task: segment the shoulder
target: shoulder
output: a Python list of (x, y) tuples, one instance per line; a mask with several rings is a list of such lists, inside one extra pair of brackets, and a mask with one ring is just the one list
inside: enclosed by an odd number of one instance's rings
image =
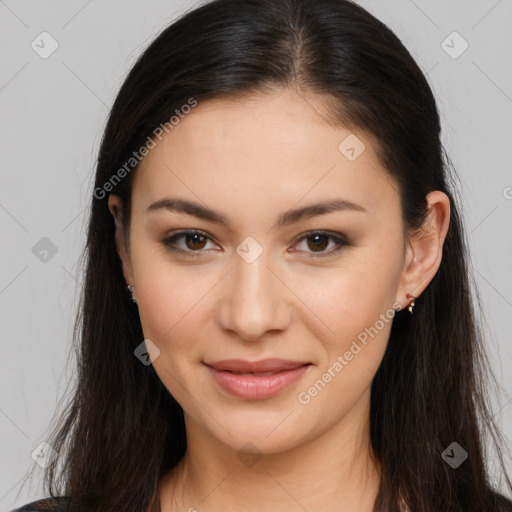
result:
[(57, 512), (70, 512), (68, 505), (68, 497), (55, 497), (53, 498), (46, 498), (31, 502), (13, 510), (10, 512), (34, 512), (38, 511)]

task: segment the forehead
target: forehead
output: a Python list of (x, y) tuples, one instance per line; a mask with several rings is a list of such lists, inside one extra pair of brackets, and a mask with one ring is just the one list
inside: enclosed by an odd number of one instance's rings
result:
[[(286, 90), (235, 99), (212, 99), (199, 104), (166, 134), (144, 158), (134, 178), (134, 206), (137, 201), (141, 207), (162, 198), (165, 193), (200, 198), (211, 198), (209, 202), (225, 208), (227, 199), (235, 206), (236, 198), (243, 197), (247, 208), (254, 201), (273, 205), (291, 207), (307, 195), (308, 200), (326, 199), (326, 194), (366, 204), (397, 200), (396, 187), (380, 164), (374, 151), (371, 136), (329, 123), (322, 101), (317, 98)], [(363, 151), (356, 159), (349, 159), (343, 152), (345, 139), (351, 141), (357, 152)]]

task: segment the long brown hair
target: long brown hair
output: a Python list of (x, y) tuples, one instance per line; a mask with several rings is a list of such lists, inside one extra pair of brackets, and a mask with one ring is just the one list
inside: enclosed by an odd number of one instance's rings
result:
[[(412, 317), (406, 310), (395, 315), (386, 353), (372, 383), (370, 422), (372, 447), (382, 469), (381, 487), (375, 510), (395, 510), (401, 498), (413, 512), (512, 511), (512, 504), (495, 491), (486, 461), (486, 440), (494, 442), (508, 491), (512, 487), (503, 459), (503, 439), (489, 409), (488, 385), (492, 380), (474, 308), (478, 298), (472, 286), (467, 246), (455, 191), (455, 173), (440, 141), (440, 122), (435, 99), (423, 73), (395, 34), (361, 7), (347, 0), (215, 0), (192, 10), (166, 28), (142, 54), (123, 83), (111, 111), (100, 148), (84, 258), (85, 278), (75, 333), (77, 365), (76, 387), (49, 443), (62, 455), (49, 466), (44, 480), (50, 496), (67, 495), (75, 507), (90, 507), (96, 511), (146, 511), (161, 476), (179, 463), (187, 448), (182, 409), (159, 380), (152, 366), (142, 365), (133, 352), (144, 338), (136, 306), (129, 299), (114, 239), (114, 221), (107, 207), (108, 191), (121, 196), (126, 229), (130, 221), (131, 184), (138, 165), (125, 166), (135, 151), (155, 136), (155, 129), (165, 123), (193, 97), (197, 102), (287, 86), (328, 97), (332, 116), (340, 126), (362, 129), (374, 135), (381, 164), (396, 182), (400, 192), (404, 223), (409, 227), (420, 227), (426, 215), (426, 194), (439, 189), (450, 197), (451, 219), (439, 271), (418, 300)], [(454, 441), (468, 453), (467, 460), (454, 470), (442, 455)]]

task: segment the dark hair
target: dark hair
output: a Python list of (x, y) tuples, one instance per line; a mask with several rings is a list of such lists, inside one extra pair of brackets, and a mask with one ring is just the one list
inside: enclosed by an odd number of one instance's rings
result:
[[(494, 382), (484, 350), (473, 301), (478, 299), (470, 279), (467, 245), (453, 187), (452, 167), (440, 141), (440, 120), (433, 94), (421, 70), (393, 32), (361, 7), (347, 0), (215, 0), (185, 14), (162, 32), (141, 55), (121, 87), (110, 114), (100, 148), (85, 253), (85, 279), (75, 331), (77, 346), (77, 386), (50, 444), (63, 455), (49, 466), (44, 480), (51, 496), (67, 495), (76, 506), (92, 507), (95, 511), (147, 510), (161, 475), (177, 465), (187, 448), (182, 409), (163, 385), (152, 366), (142, 365), (133, 352), (144, 338), (136, 306), (130, 302), (114, 238), (115, 226), (107, 204), (109, 190), (122, 198), (125, 227), (130, 223), (131, 185), (137, 166), (118, 174), (137, 148), (156, 138), (155, 131), (192, 98), (199, 103), (208, 99), (237, 97), (284, 88), (322, 96), (331, 121), (342, 127), (362, 129), (373, 137), (381, 164), (395, 180), (401, 199), (405, 227), (420, 228), (426, 216), (426, 194), (437, 189), (449, 196), (452, 214), (439, 270), (417, 301), (413, 316), (401, 311), (394, 318), (387, 349), (372, 383), (370, 421), (372, 449), (382, 468), (381, 487), (375, 510), (394, 510), (402, 498), (413, 512), (512, 510), (512, 504), (495, 490), (487, 465), (486, 433), (492, 438), (509, 491), (512, 487), (499, 446), (504, 440), (490, 412), (487, 382)], [(443, 460), (442, 452), (454, 441), (468, 452), (468, 459), (455, 470)]]

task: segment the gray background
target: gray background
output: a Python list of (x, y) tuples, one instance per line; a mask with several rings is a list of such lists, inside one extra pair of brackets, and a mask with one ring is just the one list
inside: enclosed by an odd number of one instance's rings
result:
[[(6, 510), (42, 496), (41, 478), (43, 470), (37, 465), (34, 478), (19, 491), (28, 470), (35, 464), (30, 454), (44, 441), (58, 401), (66, 393), (66, 385), (74, 376), (70, 342), (81, 277), (76, 265), (85, 240), (85, 225), (96, 155), (108, 110), (123, 79), (142, 49), (177, 15), (198, 3), (191, 1), (28, 1), (0, 0), (0, 29), (1, 47), (0, 92), (2, 156), (0, 198), (1, 261), (0, 274), (1, 353), (0, 364), (0, 510)], [(472, 253), (475, 282), (480, 291), (490, 357), (494, 371), (507, 394), (494, 395), (494, 415), (510, 441), (512, 437), (512, 404), (509, 400), (512, 389), (512, 348), (509, 337), (512, 326), (512, 215), (512, 151), (512, 67), (510, 62), (512, 7), (511, 0), (487, 1), (379, 0), (359, 2), (396, 32), (428, 76), (437, 98), (443, 122), (443, 140), (462, 181), (461, 188), (468, 239)], [(42, 46), (39, 35), (46, 30), (58, 42), (58, 49), (45, 60), (31, 48), (32, 41)], [(44, 255), (44, 236), (50, 240), (58, 252)], [(449, 36), (456, 30), (470, 46), (456, 59), (465, 42), (457, 36)], [(45, 51), (51, 46), (46, 38)]]

